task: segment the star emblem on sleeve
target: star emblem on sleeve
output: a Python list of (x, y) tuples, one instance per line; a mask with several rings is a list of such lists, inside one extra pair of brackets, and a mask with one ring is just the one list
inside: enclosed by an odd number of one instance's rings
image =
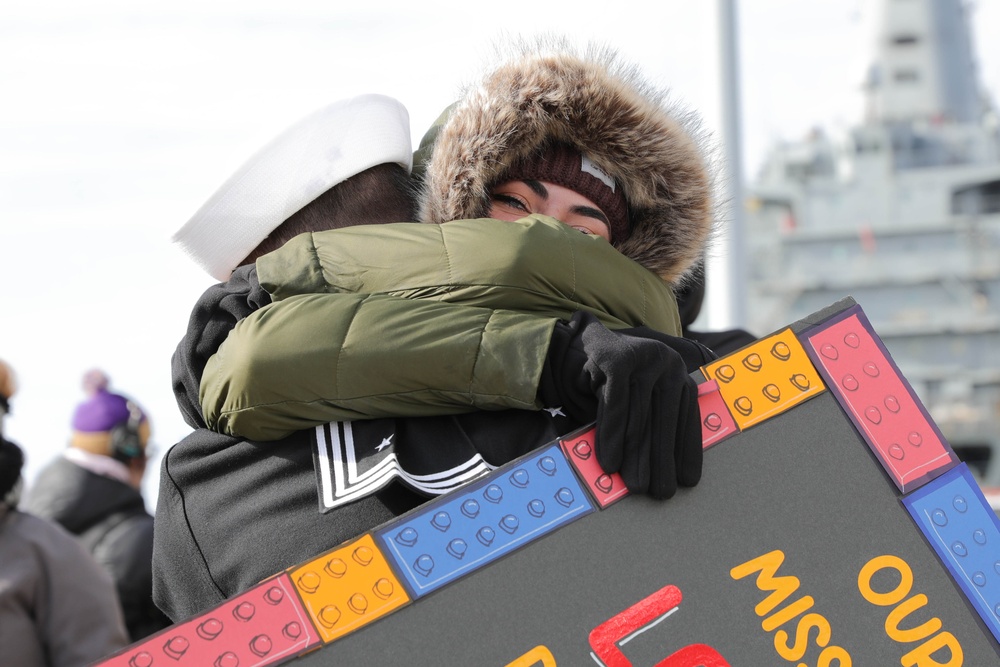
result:
[(383, 439), (380, 444), (376, 446), (376, 451), (380, 452), (387, 447), (391, 446), (391, 440), (394, 436), (394, 433), (389, 436)]

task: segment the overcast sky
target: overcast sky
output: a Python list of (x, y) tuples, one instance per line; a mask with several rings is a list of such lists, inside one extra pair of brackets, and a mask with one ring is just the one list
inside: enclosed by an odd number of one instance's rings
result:
[[(545, 32), (611, 45), (687, 106), (701, 113), (711, 131), (720, 120), (715, 2), (678, 0), (559, 3), (560, 11), (539, 0), (494, 3), (174, 0), (167, 2), (40, 0), (5, 5), (0, 23), (0, 313), (0, 356), (14, 367), (21, 381), (5, 431), (28, 451), (28, 480), (66, 445), (73, 408), (82, 398), (79, 379), (88, 368), (101, 367), (111, 376), (113, 388), (136, 398), (152, 417), (155, 444), (161, 451), (187, 434), (171, 393), (169, 362), (196, 297), (213, 281), (169, 243), (169, 237), (248, 156), (294, 121), (335, 99), (373, 91), (396, 97), (409, 108), (414, 143), (465, 83), (484, 69), (496, 41)], [(868, 52), (866, 21), (860, 0), (745, 0), (738, 2), (743, 122), (743, 173), (751, 179), (773, 141), (799, 138), (813, 126), (845, 127), (860, 115), (859, 84)], [(1000, 0), (978, 0), (971, 15), (982, 80), (995, 96), (1000, 89), (1000, 47), (994, 26), (1000, 26)], [(155, 489), (158, 461), (147, 478), (147, 489)]]

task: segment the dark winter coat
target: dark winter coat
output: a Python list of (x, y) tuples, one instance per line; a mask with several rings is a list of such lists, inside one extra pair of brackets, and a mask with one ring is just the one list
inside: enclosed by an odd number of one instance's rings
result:
[(0, 503), (0, 662), (11, 667), (83, 667), (125, 646), (128, 642), (119, 606), (110, 577), (69, 533), (57, 525)]
[(701, 311), (706, 292), (705, 267), (703, 262), (694, 269), (682, 288), (677, 291), (678, 306), (684, 337), (696, 341), (709, 348), (719, 356), (725, 356), (758, 340), (756, 336), (742, 329), (733, 329), (705, 331), (691, 329)]
[(115, 479), (95, 474), (60, 456), (41, 471), (22, 503), (26, 511), (56, 522), (79, 539), (111, 576), (118, 593), (130, 639), (135, 641), (169, 625), (169, 621), (154, 604), (152, 598), (152, 576), (153, 518), (146, 510), (142, 496), (136, 489)]

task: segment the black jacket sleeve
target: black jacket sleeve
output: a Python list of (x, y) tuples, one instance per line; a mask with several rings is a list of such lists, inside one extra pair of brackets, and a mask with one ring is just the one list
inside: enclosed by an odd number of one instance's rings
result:
[(255, 265), (246, 265), (236, 269), (229, 281), (209, 287), (198, 300), (191, 314), (187, 332), (178, 345), (171, 359), (173, 390), (181, 412), (186, 422), (194, 428), (205, 428), (199, 401), (199, 387), (206, 363), (224, 341), (237, 322), (271, 302), (270, 295), (260, 287)]

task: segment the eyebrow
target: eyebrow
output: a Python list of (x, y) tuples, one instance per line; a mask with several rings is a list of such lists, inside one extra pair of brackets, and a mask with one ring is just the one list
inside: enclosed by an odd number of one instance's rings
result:
[[(588, 206), (575, 206), (570, 210), (574, 213), (588, 217), (594, 218), (602, 222), (610, 228), (610, 222), (606, 215), (599, 209)], [(549, 196), (549, 192), (542, 183), (534, 179), (522, 179), (523, 183), (539, 196), (547, 200)]]
[(571, 210), (575, 213), (588, 217), (592, 217), (602, 222), (610, 228), (610, 221), (603, 212), (598, 209), (587, 206), (576, 206)]
[(539, 196), (547, 200), (549, 197), (548, 191), (541, 182), (534, 179), (524, 179), (521, 181), (525, 184), (534, 192)]

